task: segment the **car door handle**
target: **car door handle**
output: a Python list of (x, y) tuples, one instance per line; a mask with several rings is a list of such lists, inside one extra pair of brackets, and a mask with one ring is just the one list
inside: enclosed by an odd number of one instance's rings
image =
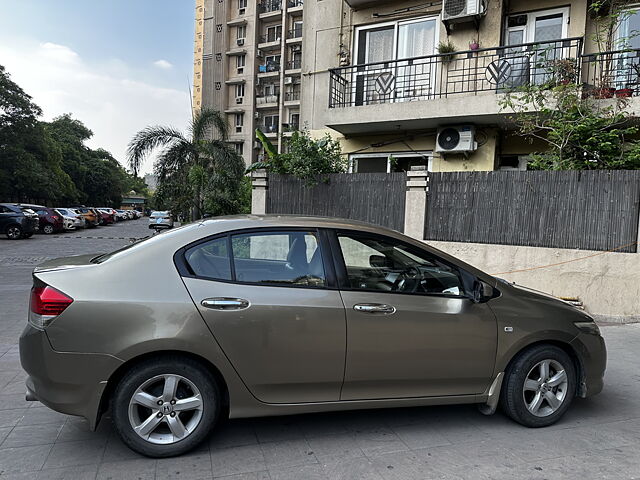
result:
[(215, 298), (210, 298), (202, 300), (201, 305), (207, 308), (219, 310), (240, 310), (248, 308), (250, 306), (250, 302), (244, 299), (236, 298), (220, 297)]
[(354, 310), (365, 313), (374, 313), (385, 314), (389, 315), (395, 313), (396, 311), (395, 307), (391, 305), (385, 304), (376, 304), (370, 303), (372, 304), (357, 304), (353, 306)]

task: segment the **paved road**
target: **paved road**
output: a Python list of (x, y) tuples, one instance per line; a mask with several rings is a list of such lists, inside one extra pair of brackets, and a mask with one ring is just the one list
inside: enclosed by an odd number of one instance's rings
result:
[(55, 413), (36, 402), (24, 402), (24, 374), (20, 368), (16, 341), (25, 323), (31, 267), (45, 259), (58, 256), (105, 251), (126, 244), (129, 238), (148, 235), (145, 219), (82, 232), (51, 237), (37, 236), (22, 242), (0, 241), (0, 479), (208, 479), (221, 477), (230, 480), (384, 479), (391, 480), (431, 479), (640, 479), (640, 325), (603, 327), (610, 354), (605, 391), (594, 399), (578, 400), (559, 425), (537, 430), (521, 428), (500, 414), (484, 418), (471, 406), (439, 407), (353, 412), (230, 421), (221, 427), (199, 451), (176, 459), (151, 460), (140, 456), (123, 447), (106, 417), (96, 432), (90, 432), (83, 420)]

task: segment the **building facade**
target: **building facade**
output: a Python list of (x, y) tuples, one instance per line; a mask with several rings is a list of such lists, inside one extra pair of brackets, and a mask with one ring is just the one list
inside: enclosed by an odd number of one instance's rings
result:
[[(541, 83), (549, 78), (552, 66), (568, 63), (585, 87), (607, 91), (606, 98), (622, 95), (635, 97), (640, 91), (640, 15), (623, 1), (629, 15), (622, 15), (604, 54), (602, 43), (595, 40), (596, 27), (589, 0), (542, 0), (533, 3), (525, 0), (447, 0), (427, 2), (423, 0), (312, 0), (282, 4), (248, 2), (244, 16), (234, 16), (240, 0), (217, 0), (209, 9), (201, 4), (214, 0), (197, 0), (204, 11), (203, 52), (196, 51), (196, 85), (201, 77), (196, 106), (201, 102), (229, 112), (232, 125), (234, 116), (242, 113), (249, 129), (238, 133), (237, 139), (250, 146), (253, 127), (260, 127), (276, 141), (282, 152), (286, 147), (286, 130), (291, 126), (303, 128), (316, 137), (328, 133), (339, 140), (353, 172), (403, 171), (420, 164), (433, 171), (525, 169), (528, 155), (545, 147), (515, 136), (508, 120), (513, 114), (500, 103), (506, 91), (529, 83)], [(243, 21), (248, 33), (245, 45), (222, 52), (228, 63), (211, 61), (209, 56), (235, 40), (233, 29)], [(240, 77), (229, 72), (230, 57), (246, 51), (247, 72)], [(299, 20), (301, 38), (295, 37), (296, 51), (288, 41), (278, 40), (285, 28), (295, 28)], [(235, 102), (234, 82), (241, 83), (250, 94), (242, 103)], [(227, 20), (226, 25), (215, 19), (208, 28), (206, 12)], [(297, 68), (282, 71), (285, 60)], [(245, 154), (247, 161), (256, 158), (256, 152)], [(631, 108), (637, 111), (636, 98), (631, 98)], [(441, 44), (449, 48), (446, 53), (438, 53)], [(221, 37), (213, 42), (206, 42), (211, 35)], [(206, 33), (221, 28), (223, 33)]]
[(286, 138), (299, 127), (303, 23), (303, 0), (196, 0), (196, 31), (195, 35), (193, 109), (208, 107), (225, 113), (228, 119), (229, 141), (243, 157), (247, 166), (261, 157), (261, 144), (256, 141), (255, 130), (260, 129), (282, 152), (286, 147)]

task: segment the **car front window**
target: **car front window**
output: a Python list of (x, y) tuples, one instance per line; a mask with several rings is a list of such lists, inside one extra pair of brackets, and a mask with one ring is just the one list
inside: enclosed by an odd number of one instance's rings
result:
[(346, 269), (348, 285), (351, 289), (420, 294), (437, 294), (457, 296), (465, 296), (462, 279), (458, 269), (441, 261), (431, 254), (390, 239), (375, 236), (340, 234), (338, 238)]

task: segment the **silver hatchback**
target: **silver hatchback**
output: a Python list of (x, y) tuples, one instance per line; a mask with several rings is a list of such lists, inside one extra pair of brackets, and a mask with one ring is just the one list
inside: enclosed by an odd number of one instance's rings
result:
[(168, 229), (173, 228), (174, 222), (170, 212), (168, 211), (155, 211), (150, 214), (149, 220), (149, 228), (158, 230), (161, 229)]

